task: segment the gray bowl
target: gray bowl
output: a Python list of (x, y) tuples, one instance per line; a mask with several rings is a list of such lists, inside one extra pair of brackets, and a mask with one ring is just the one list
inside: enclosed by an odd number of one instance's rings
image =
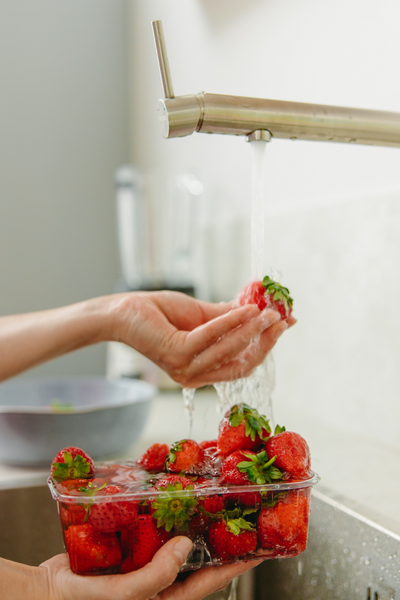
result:
[(68, 446), (77, 446), (83, 449), (94, 459), (111, 458), (127, 449), (138, 437), (147, 419), (151, 406), (151, 399), (155, 396), (156, 388), (139, 380), (122, 379), (111, 381), (100, 378), (76, 378), (60, 379), (40, 378), (29, 380), (18, 380), (0, 384), (0, 461), (9, 464), (31, 466), (48, 465), (61, 448)]

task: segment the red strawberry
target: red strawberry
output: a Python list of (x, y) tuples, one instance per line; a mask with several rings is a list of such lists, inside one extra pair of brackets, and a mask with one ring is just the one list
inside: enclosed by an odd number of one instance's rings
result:
[(278, 502), (274, 507), (261, 509), (258, 519), (258, 538), (263, 548), (283, 548), (289, 550), (297, 549), (300, 552), (304, 550), (307, 542), (307, 535), (310, 506), (309, 495), (305, 495), (303, 490), (289, 492), (284, 499)]
[(242, 556), (254, 551), (257, 545), (257, 534), (253, 526), (243, 518), (212, 523), (209, 529), (209, 547), (213, 558), (228, 559), (231, 557)]
[(204, 464), (204, 450), (196, 441), (188, 439), (190, 440), (182, 440), (173, 444), (167, 457), (165, 464), (168, 471), (176, 473), (184, 472), (187, 473), (195, 473), (199, 471)]
[(238, 297), (238, 303), (240, 307), (249, 304), (257, 304), (260, 310), (270, 308), (279, 312), (281, 316), (282, 320), (287, 320), (292, 311), (293, 300), (288, 289), (266, 275), (262, 281), (255, 281), (250, 283), (241, 290)]
[(275, 466), (284, 471), (286, 471), (294, 478), (308, 478), (311, 474), (310, 451), (307, 443), (302, 436), (293, 432), (283, 430), (278, 426), (276, 430), (281, 431), (269, 439), (266, 444), (266, 451), (269, 458), (276, 457), (275, 462)]
[[(96, 503), (91, 505), (90, 512), (89, 521), (95, 530), (106, 533), (120, 531), (126, 529), (132, 529), (136, 527), (138, 522), (139, 502), (130, 500), (122, 500), (120, 501)], [(118, 486), (110, 485), (104, 488), (103, 493), (107, 495), (116, 495), (120, 493), (120, 489)]]
[(206, 496), (202, 504), (205, 511), (211, 514), (221, 512), (225, 509), (225, 497), (221, 495), (214, 495), (212, 496)]
[(53, 459), (51, 467), (51, 476), (56, 481), (61, 481), (69, 479), (88, 478), (92, 477), (94, 472), (94, 462), (84, 451), (76, 447), (67, 447), (60, 451), (54, 459)]
[(274, 466), (275, 457), (269, 460), (266, 451), (264, 450), (257, 454), (249, 451), (237, 451), (228, 456), (224, 462), (220, 470), (221, 478), (221, 482), (225, 484), (240, 485), (261, 485), (266, 483), (270, 483), (274, 480), (281, 480), (284, 474)]
[(270, 435), (271, 429), (268, 420), (255, 409), (243, 403), (233, 406), (226, 414), (219, 426), (219, 433), (217, 445), (218, 453), (221, 457), (225, 457), (237, 450), (257, 450), (261, 448)]
[(244, 306), (250, 304), (256, 304), (261, 311), (266, 308), (267, 302), (265, 296), (265, 288), (262, 283), (262, 281), (255, 281), (248, 284), (241, 290), (237, 299), (239, 306)]
[(211, 448), (216, 449), (217, 445), (217, 440), (207, 440), (200, 442), (200, 446), (205, 450)]
[(66, 544), (68, 551), (71, 568), (75, 573), (82, 574), (87, 574), (111, 568), (120, 564), (121, 560), (121, 549), (117, 538), (115, 534), (107, 534), (96, 532), (89, 523), (80, 525), (71, 525), (65, 533)]
[(124, 561), (121, 566), (121, 573), (125, 573), (136, 570), (143, 567), (150, 562), (155, 554), (170, 538), (171, 534), (162, 529), (157, 529), (154, 519), (151, 515), (140, 515), (137, 530), (129, 556)]
[(72, 525), (80, 525), (85, 523), (87, 519), (87, 511), (85, 505), (80, 504), (60, 503), (59, 508), (60, 519), (62, 524), (65, 529)]
[(176, 483), (180, 483), (182, 487), (179, 489), (184, 489), (190, 485), (193, 490), (194, 485), (192, 480), (183, 476), (177, 475), (167, 475), (159, 480), (155, 485), (156, 489), (159, 490), (166, 488), (170, 485), (174, 487)]
[(159, 472), (164, 470), (165, 461), (168, 454), (170, 450), (168, 445), (164, 444), (160, 444), (156, 443), (146, 450), (146, 452), (137, 460), (137, 464), (141, 466), (148, 471), (155, 471)]
[(236, 508), (253, 508), (257, 510), (261, 504), (261, 494), (258, 492), (244, 492), (240, 493), (231, 493), (227, 496), (226, 500), (229, 510), (232, 510)]
[(255, 452), (245, 451), (245, 452), (238, 450), (228, 456), (222, 465), (220, 470), (221, 480), (221, 484), (242, 485), (246, 485), (250, 484), (246, 471), (242, 472), (238, 469), (238, 465), (249, 460), (249, 456), (256, 456)]
[[(204, 537), (204, 532), (208, 529), (210, 518), (215, 518), (219, 513), (223, 513), (225, 506), (225, 501), (224, 496), (215, 495), (211, 496), (207, 496), (199, 499), (198, 504), (199, 512), (192, 517), (189, 528), (189, 536), (193, 538), (197, 536)], [(222, 514), (219, 514), (219, 518), (221, 518)]]
[(157, 528), (164, 527), (168, 533), (174, 527), (176, 532), (184, 532), (188, 531), (191, 519), (197, 511), (198, 501), (193, 492), (194, 486), (192, 482), (183, 477), (175, 476), (169, 476), (157, 483), (156, 489), (162, 492), (158, 494), (151, 499), (151, 509), (153, 516), (157, 521)]

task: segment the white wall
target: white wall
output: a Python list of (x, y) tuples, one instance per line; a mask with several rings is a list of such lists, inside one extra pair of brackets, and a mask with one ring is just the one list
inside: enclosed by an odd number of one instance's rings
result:
[[(110, 0), (64, 0), (56, 2), (49, 0), (5, 0), (0, 5), (0, 314), (33, 311), (57, 306), (110, 292), (119, 272), (115, 235), (113, 176), (116, 167), (128, 159), (127, 97), (126, 2)], [(98, 346), (72, 354), (37, 369), (35, 373), (68, 374), (98, 374), (106, 372), (104, 347)]]
[[(394, 0), (383, 0), (378, 6), (371, 0), (338, 0), (334, 5), (316, 0), (295, 1), (227, 0), (148, 0), (144, 2), (131, 1), (132, 57), (136, 75), (131, 91), (132, 111), (132, 158), (145, 170), (157, 168), (167, 173), (177, 168), (195, 168), (201, 173), (210, 190), (226, 197), (234, 210), (245, 210), (249, 199), (249, 147), (241, 138), (195, 134), (187, 138), (167, 140), (161, 138), (156, 117), (156, 99), (162, 95), (150, 26), (150, 20), (162, 18), (175, 95), (202, 91), (396, 111), (399, 107), (400, 83), (397, 73), (400, 39), (397, 28), (400, 16), (400, 4)], [(269, 151), (268, 208), (319, 204), (353, 194), (391, 189), (400, 187), (399, 151), (395, 149), (274, 140)]]
[[(187, 138), (163, 140), (159, 132), (155, 109), (157, 98), (162, 95), (150, 27), (152, 19), (163, 19), (175, 95), (201, 91), (399, 111), (400, 83), (398, 73), (400, 4), (393, 0), (383, 0), (378, 6), (370, 0), (339, 0), (333, 4), (314, 0), (295, 1), (229, 0), (148, 0), (144, 2), (131, 2), (132, 58), (138, 77), (131, 89), (132, 158), (145, 172), (157, 169), (165, 174), (178, 169), (193, 169), (203, 179), (209, 205), (208, 228), (209, 278), (214, 281), (214, 299), (228, 299), (250, 277), (248, 213), (249, 209), (251, 161), (249, 145), (241, 138), (195, 134)], [(398, 283), (400, 246), (400, 149), (272, 140), (267, 149), (267, 175), (265, 267), (270, 265), (283, 272), (283, 281), (293, 292), (298, 325), (284, 336), (276, 352), (277, 374), (276, 404), (285, 406), (285, 414), (314, 415), (342, 431), (362, 432), (374, 440), (400, 446), (399, 380), (398, 375), (400, 352), (398, 345), (400, 287)], [(214, 229), (214, 247), (209, 243)]]

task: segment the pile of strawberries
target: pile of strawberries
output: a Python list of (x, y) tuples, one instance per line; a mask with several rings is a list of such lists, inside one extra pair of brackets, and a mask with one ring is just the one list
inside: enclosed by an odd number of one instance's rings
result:
[(117, 464), (105, 463), (95, 467), (91, 459), (83, 450), (73, 447), (63, 449), (53, 460), (49, 485), (58, 502), (65, 543), (73, 570), (80, 574), (126, 573), (140, 568), (149, 562), (160, 547), (174, 535), (186, 535), (194, 541), (194, 550), (184, 569), (253, 559), (295, 556), (306, 549), (311, 487), (310, 453), (307, 443), (300, 435), (277, 426), (273, 435), (268, 420), (244, 402), (231, 408), (220, 422), (218, 439), (199, 443), (191, 439), (182, 440), (169, 447), (165, 444), (154, 444), (138, 460)]

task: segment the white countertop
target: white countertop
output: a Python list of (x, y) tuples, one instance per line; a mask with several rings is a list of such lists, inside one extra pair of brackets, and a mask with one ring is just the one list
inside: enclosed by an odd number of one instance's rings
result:
[[(302, 414), (285, 414), (284, 406), (274, 407), (279, 424), (284, 424), (289, 429), (295, 430), (305, 437), (311, 449), (313, 469), (322, 477), (318, 489), (334, 499), (400, 536), (400, 513), (399, 509), (400, 483), (400, 450), (388, 445), (371, 441), (368, 436), (350, 435), (330, 428), (324, 423), (314, 422)], [(159, 394), (153, 402), (149, 418), (139, 440), (119, 458), (137, 458), (151, 445), (156, 442), (170, 444), (175, 441), (189, 436), (189, 420), (184, 411), (181, 392), (168, 392)], [(216, 393), (212, 390), (202, 390), (196, 393), (192, 438), (199, 441), (216, 437), (220, 417), (216, 409)], [(48, 469), (33, 469), (7, 466), (0, 464), (0, 489), (44, 484), (48, 475)]]

